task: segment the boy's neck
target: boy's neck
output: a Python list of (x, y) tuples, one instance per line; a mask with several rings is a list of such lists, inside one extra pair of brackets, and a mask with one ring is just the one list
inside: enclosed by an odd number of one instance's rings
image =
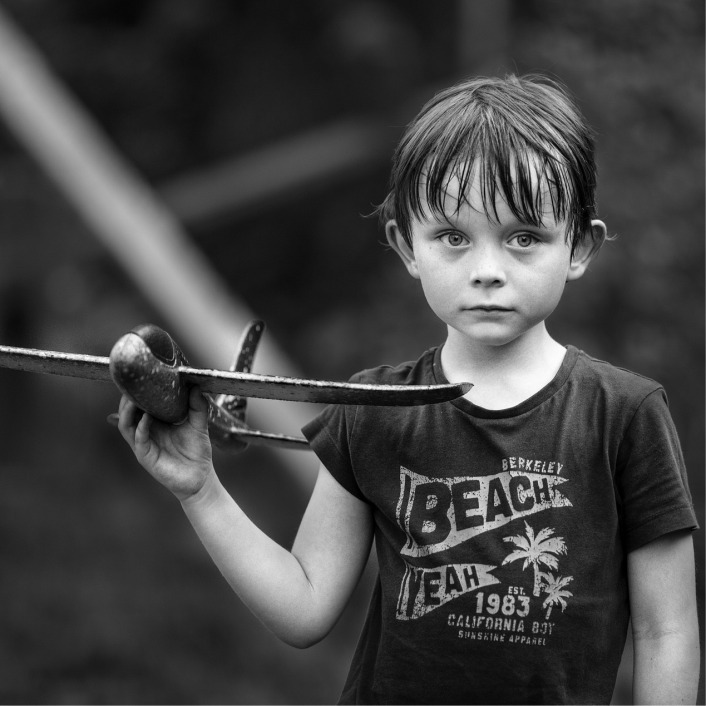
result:
[(446, 378), (451, 382), (468, 381), (475, 385), (466, 396), (468, 400), (479, 406), (489, 409), (504, 409), (516, 406), (536, 393), (552, 381), (561, 366), (566, 349), (553, 339), (542, 324), (514, 341), (501, 346), (490, 346), (470, 340), (451, 328), (441, 353), (441, 362)]

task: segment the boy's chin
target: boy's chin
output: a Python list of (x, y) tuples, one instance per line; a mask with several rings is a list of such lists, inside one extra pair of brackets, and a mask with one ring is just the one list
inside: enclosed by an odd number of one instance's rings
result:
[(469, 346), (479, 346), (491, 348), (499, 348), (522, 342), (526, 338), (532, 338), (532, 330), (524, 330), (520, 331), (497, 325), (483, 324), (484, 325), (464, 328), (449, 327), (449, 333), (462, 341), (466, 341)]

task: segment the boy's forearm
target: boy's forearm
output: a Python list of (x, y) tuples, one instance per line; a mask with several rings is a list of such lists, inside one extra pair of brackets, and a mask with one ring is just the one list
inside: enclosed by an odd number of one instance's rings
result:
[(198, 496), (182, 502), (184, 511), (212, 559), (233, 589), (254, 614), (281, 639), (290, 644), (301, 647), (314, 643), (324, 635), (316, 633), (319, 622), (315, 615), (315, 597), (314, 592), (300, 563), (291, 553), (271, 539), (254, 524), (240, 508), (214, 475), (212, 479)]
[(700, 651), (698, 635), (693, 633), (688, 634), (672, 633), (656, 637), (634, 637), (633, 703), (638, 704), (694, 704), (696, 700), (700, 670)]

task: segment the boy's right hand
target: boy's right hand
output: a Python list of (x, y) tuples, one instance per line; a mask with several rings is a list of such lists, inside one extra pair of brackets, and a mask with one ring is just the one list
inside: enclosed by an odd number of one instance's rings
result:
[(215, 474), (212, 461), (212, 450), (208, 430), (208, 403), (196, 386), (190, 393), (188, 418), (181, 424), (175, 425), (162, 422), (144, 413), (124, 395), (120, 401), (118, 426), (122, 436), (130, 446), (138, 461), (152, 476), (166, 487), (182, 502), (197, 494)]

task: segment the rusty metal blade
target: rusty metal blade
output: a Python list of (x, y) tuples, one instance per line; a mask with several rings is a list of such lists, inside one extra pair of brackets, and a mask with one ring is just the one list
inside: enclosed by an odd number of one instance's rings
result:
[(439, 403), (452, 400), (466, 393), (473, 386), (469, 383), (462, 383), (422, 386), (402, 385), (377, 385), (341, 382), (321, 381), (229, 371), (199, 369), (182, 366), (179, 371), (188, 381), (198, 385), (203, 392), (219, 393), (266, 399), (291, 400), (307, 402), (362, 405), (403, 406)]
[(5, 346), (0, 346), (0, 367), (22, 371), (67, 376), (108, 382), (112, 382), (109, 370), (109, 358), (96, 356)]

